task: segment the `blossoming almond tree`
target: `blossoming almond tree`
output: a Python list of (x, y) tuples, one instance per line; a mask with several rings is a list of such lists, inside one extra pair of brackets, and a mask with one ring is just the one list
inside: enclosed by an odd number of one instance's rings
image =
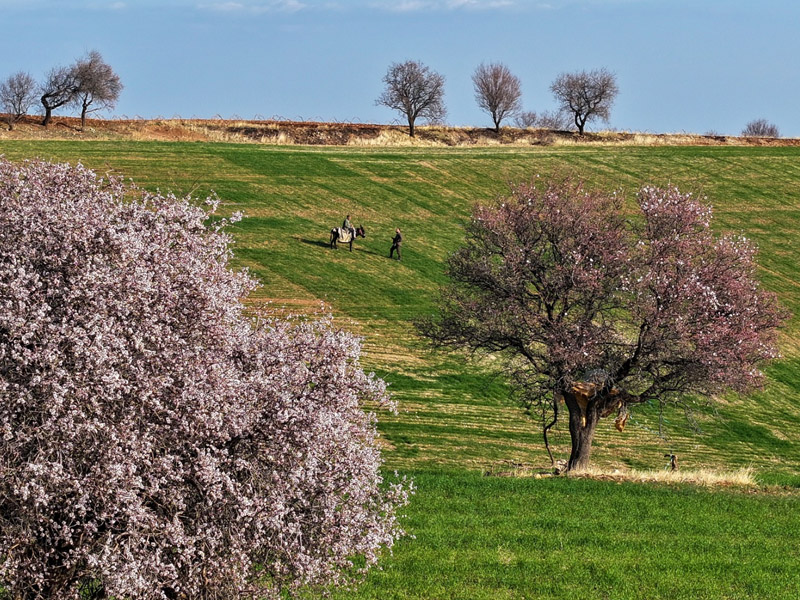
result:
[(438, 344), (504, 354), (511, 377), (527, 407), (544, 408), (543, 436), (549, 453), (548, 430), (557, 422), (562, 399), (568, 411), (572, 447), (567, 469), (587, 467), (597, 421), (614, 413), (623, 428), (629, 408), (644, 402), (680, 402), (688, 394), (710, 396), (727, 389), (747, 391), (761, 384), (760, 362), (776, 357), (776, 331), (786, 317), (774, 295), (761, 289), (756, 276), (755, 247), (744, 237), (727, 234), (715, 237), (710, 228), (711, 208), (676, 188), (643, 187), (638, 194), (639, 215), (627, 221), (621, 197), (587, 189), (582, 182), (564, 178), (519, 185), (495, 204), (476, 206), (466, 230), (466, 243), (449, 258), (448, 271), (451, 283), (442, 290), (439, 314), (418, 324), (422, 333)]
[(230, 243), (224, 220), (209, 228), (209, 212), (183, 199), (135, 190), (115, 179), (103, 180), (85, 168), (36, 162), (16, 164), (0, 159), (0, 585), (15, 598), (196, 598), (275, 597), (307, 587), (346, 584), (375, 564), (379, 553), (402, 535), (396, 512), (407, 500), (410, 485), (382, 481), (374, 417), (363, 404), (391, 406), (384, 383), (361, 370), (359, 341), (327, 320), (294, 323), (266, 316), (257, 326), (245, 315), (241, 300), (255, 285), (246, 273), (229, 269)]

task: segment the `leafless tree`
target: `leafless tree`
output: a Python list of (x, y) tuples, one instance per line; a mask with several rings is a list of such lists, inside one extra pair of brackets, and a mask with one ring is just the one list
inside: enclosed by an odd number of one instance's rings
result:
[(533, 111), (521, 111), (515, 115), (514, 120), (515, 125), (520, 128), (537, 128), (555, 130), (563, 130), (568, 128), (570, 123), (570, 118), (562, 111), (544, 111), (540, 113)]
[(559, 104), (561, 110), (572, 116), (580, 134), (583, 135), (586, 123), (597, 118), (607, 122), (610, 115), (610, 109), (618, 92), (615, 75), (604, 68), (594, 70), (560, 74), (551, 85), (551, 90)]
[(771, 137), (775, 138), (780, 137), (779, 130), (777, 126), (769, 122), (765, 119), (757, 119), (748, 123), (743, 130), (741, 135), (745, 137)]
[(444, 119), (446, 111), (443, 101), (444, 89), (444, 77), (417, 61), (407, 61), (402, 63), (392, 63), (383, 79), (386, 86), (385, 90), (376, 101), (376, 105), (383, 105), (398, 111), (407, 118), (410, 136), (415, 137), (415, 122), (417, 118), (423, 118), (431, 122), (437, 122)]
[(113, 108), (123, 87), (119, 77), (103, 59), (99, 51), (93, 50), (76, 62), (74, 68), (77, 85), (76, 100), (81, 109), (81, 129), (84, 130), (87, 113)]
[(67, 67), (63, 66), (53, 68), (48, 74), (45, 81), (41, 86), (39, 91), (41, 95), (40, 99), (45, 111), (42, 125), (46, 127), (50, 123), (53, 110), (62, 106), (71, 104), (75, 101), (78, 88), (74, 66)]
[(8, 124), (9, 130), (13, 129), (15, 124), (26, 114), (30, 108), (36, 101), (36, 82), (30, 74), (20, 71), (10, 76), (0, 84), (0, 106), (6, 115), (5, 118)]
[(519, 111), (514, 117), (514, 123), (516, 127), (523, 129), (531, 128), (537, 126), (537, 122), (538, 116), (535, 111)]
[(555, 111), (545, 111), (539, 114), (537, 119), (536, 126), (544, 129), (559, 130), (564, 130), (568, 128), (570, 124), (570, 117), (561, 110)]
[(521, 87), (519, 78), (512, 74), (508, 67), (500, 63), (493, 63), (488, 65), (482, 64), (477, 67), (472, 77), (476, 100), (480, 108), (491, 115), (495, 127), (495, 131), (499, 133), (501, 123), (503, 119), (514, 115), (521, 110)]

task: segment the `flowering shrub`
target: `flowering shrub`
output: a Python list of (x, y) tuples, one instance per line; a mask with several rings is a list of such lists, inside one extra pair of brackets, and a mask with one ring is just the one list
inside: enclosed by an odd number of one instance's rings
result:
[(183, 199), (140, 191), (115, 179), (103, 180), (85, 168), (37, 162), (13, 164), (0, 158), (0, 585), (19, 598), (76, 598), (80, 596), (131, 598), (195, 598), (276, 597), (305, 587), (346, 584), (375, 564), (379, 551), (402, 535), (396, 511), (407, 502), (410, 484), (382, 482), (374, 416), (361, 408), (365, 404), (391, 406), (384, 383), (361, 370), (359, 340), (333, 327), (329, 320), (295, 323), (266, 316), (257, 325), (245, 315), (241, 300), (255, 285), (246, 273), (229, 269), (231, 238), (223, 231), (229, 220), (207, 226), (215, 201), (207, 211)]

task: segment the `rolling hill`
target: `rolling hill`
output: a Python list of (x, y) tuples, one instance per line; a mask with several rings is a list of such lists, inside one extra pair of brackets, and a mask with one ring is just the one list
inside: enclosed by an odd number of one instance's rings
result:
[[(402, 544), (384, 572), (372, 575), (358, 597), (401, 598), (645, 597), (711, 598), (786, 597), (800, 586), (800, 575), (781, 565), (800, 559), (787, 532), (797, 528), (800, 475), (800, 254), (794, 242), (800, 226), (800, 148), (789, 145), (641, 145), (616, 143), (453, 146), (341, 146), (111, 140), (41, 140), (0, 138), (0, 153), (13, 160), (31, 157), (74, 162), (130, 177), (141, 186), (197, 196), (218, 193), (226, 213), (242, 209), (247, 217), (232, 228), (237, 266), (249, 268), (264, 284), (247, 302), (303, 314), (330, 310), (339, 325), (363, 335), (363, 364), (389, 382), (400, 409), (397, 415), (379, 414), (387, 469), (414, 474), (420, 487), (408, 520), (418, 539)], [(650, 407), (636, 412), (623, 435), (602, 422), (595, 442), (593, 462), (607, 470), (633, 468), (664, 469), (666, 452), (678, 454), (682, 469), (752, 467), (760, 483), (773, 485), (759, 494), (597, 481), (487, 476), (544, 473), (549, 467), (537, 420), (521, 413), (489, 358), (476, 365), (463, 355), (432, 353), (416, 335), (410, 321), (433, 310), (446, 256), (459, 244), (471, 204), (503, 194), (509, 182), (563, 170), (575, 171), (595, 186), (622, 190), (631, 200), (640, 184), (673, 184), (705, 194), (715, 210), (715, 229), (741, 231), (759, 243), (762, 280), (795, 315), (781, 338), (783, 357), (767, 368), (769, 386), (750, 397), (723, 394), (712, 407), (698, 401), (689, 416), (672, 412), (660, 415)], [(367, 229), (367, 239), (356, 241), (353, 252), (328, 248), (329, 231), (348, 213)], [(388, 260), (388, 249), (395, 226), (404, 231), (403, 262)], [(569, 440), (565, 422), (553, 438), (562, 457), (568, 450)]]

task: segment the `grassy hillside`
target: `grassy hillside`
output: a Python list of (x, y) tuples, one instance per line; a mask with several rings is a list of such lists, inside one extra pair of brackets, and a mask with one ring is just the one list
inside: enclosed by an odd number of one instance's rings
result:
[[(365, 335), (365, 364), (388, 380), (402, 407), (399, 417), (384, 417), (382, 428), (393, 451), (386, 455), (392, 468), (455, 467), (482, 470), (502, 467), (503, 460), (546, 467), (536, 423), (527, 421), (510, 401), (503, 381), (455, 356), (429, 354), (410, 326), (409, 319), (430, 311), (442, 276), (442, 260), (461, 241), (461, 226), (474, 202), (505, 192), (507, 182), (558, 169), (575, 169), (595, 185), (633, 192), (641, 183), (674, 184), (705, 193), (714, 206), (716, 228), (745, 232), (760, 244), (763, 283), (780, 294), (785, 305), (800, 316), (798, 251), (792, 242), (800, 226), (800, 148), (580, 147), (552, 149), (401, 149), (297, 148), (223, 144), (4, 142), (0, 148), (10, 159), (30, 156), (82, 162), (101, 171), (112, 170), (149, 187), (203, 196), (213, 190), (225, 201), (225, 211), (243, 210), (247, 216), (235, 229), (237, 262), (251, 269), (264, 284), (251, 301), (270, 300), (298, 311), (317, 310), (324, 301), (343, 324)], [(785, 358), (769, 367), (770, 384), (766, 390), (747, 399), (728, 395), (714, 412), (700, 408), (694, 416), (701, 434), (690, 429), (682, 415), (667, 415), (664, 439), (653, 416), (641, 410), (626, 433), (620, 435), (607, 423), (601, 428), (594, 453), (595, 463), (611, 466), (661, 467), (664, 452), (677, 452), (684, 467), (755, 465), (764, 476), (790, 475), (800, 469), (800, 356), (796, 316), (783, 341)], [(367, 240), (358, 239), (353, 253), (328, 249), (328, 231), (349, 213), (367, 229)], [(396, 225), (405, 232), (404, 261), (387, 260), (389, 241)], [(564, 447), (568, 440), (564, 429), (555, 439)]]
[[(663, 423), (647, 408), (635, 414), (624, 435), (605, 422), (598, 429), (592, 462), (605, 467), (664, 468), (668, 451), (678, 454), (682, 468), (753, 466), (761, 482), (800, 485), (800, 255), (793, 242), (800, 225), (800, 148), (581, 146), (550, 148), (398, 148), (290, 147), (222, 144), (130, 142), (0, 141), (0, 153), (11, 159), (33, 157), (74, 162), (131, 177), (142, 186), (203, 196), (213, 190), (224, 200), (224, 211), (243, 210), (248, 217), (235, 227), (237, 264), (250, 268), (264, 284), (249, 302), (270, 301), (291, 311), (315, 312), (324, 301), (341, 325), (364, 335), (364, 365), (388, 380), (401, 408), (399, 415), (380, 415), (388, 468), (415, 473), (421, 488), (409, 513), (417, 541), (404, 542), (384, 573), (374, 574), (360, 596), (405, 598), (644, 597), (715, 598), (781, 597), (780, 590), (798, 589), (800, 574), (784, 570), (782, 560), (800, 560), (788, 532), (797, 529), (798, 496), (749, 497), (736, 493), (604, 483), (507, 479), (480, 475), (524, 469), (535, 471), (549, 467), (536, 420), (528, 420), (510, 400), (504, 381), (491, 372), (491, 362), (477, 367), (459, 355), (430, 353), (408, 322), (432, 310), (445, 256), (458, 245), (471, 204), (505, 192), (508, 181), (565, 169), (577, 171), (596, 186), (623, 189), (631, 196), (642, 183), (674, 184), (706, 194), (715, 208), (715, 228), (742, 231), (759, 243), (762, 280), (795, 315), (782, 340), (783, 358), (768, 368), (769, 386), (748, 398), (726, 395), (712, 408), (697, 406), (690, 427), (682, 414), (666, 414)], [(348, 214), (367, 229), (367, 240), (357, 240), (353, 251), (328, 249), (328, 232)], [(403, 262), (386, 258), (395, 226), (404, 231)], [(562, 457), (569, 451), (565, 425), (554, 437)], [(601, 509), (569, 514), (571, 504)]]

